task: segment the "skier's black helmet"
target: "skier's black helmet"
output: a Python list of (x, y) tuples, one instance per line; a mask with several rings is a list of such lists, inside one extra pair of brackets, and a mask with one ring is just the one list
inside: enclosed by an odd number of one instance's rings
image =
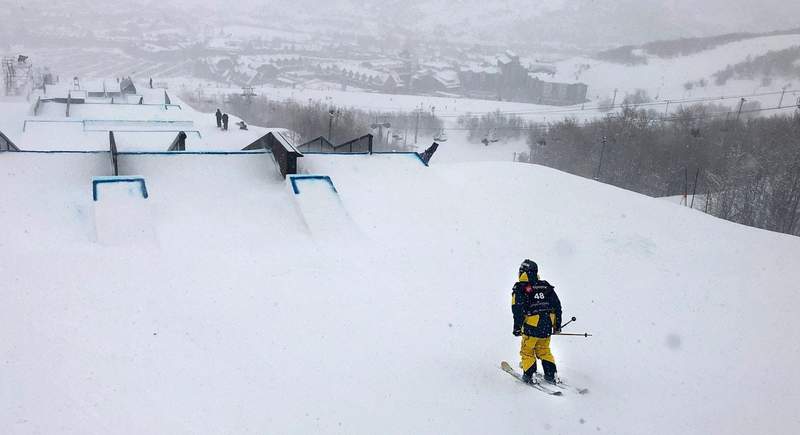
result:
[(526, 272), (530, 279), (536, 279), (538, 272), (538, 265), (533, 261), (529, 259), (525, 259), (521, 264), (519, 270), (519, 276)]

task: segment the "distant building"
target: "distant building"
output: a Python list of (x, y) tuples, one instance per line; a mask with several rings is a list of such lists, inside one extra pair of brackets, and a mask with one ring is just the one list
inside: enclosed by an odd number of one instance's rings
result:
[(510, 51), (506, 52), (497, 58), (497, 66), (500, 72), (499, 95), (500, 99), (512, 100), (517, 96), (525, 93), (526, 88), (528, 88), (528, 70), (520, 64), (519, 56)]
[(405, 89), (405, 84), (398, 73), (392, 71), (388, 72), (380, 71), (366, 67), (363, 64), (359, 65), (332, 63), (334, 64), (320, 65), (315, 69), (324, 79), (355, 87), (392, 93), (401, 92)]
[(529, 68), (522, 65), (519, 56), (509, 50), (496, 58), (496, 65), (471, 65), (461, 68), (459, 75), (463, 94), (470, 97), (487, 98), (555, 105), (579, 104), (585, 101), (588, 88), (584, 83), (561, 83), (546, 81), (541, 78), (542, 75), (553, 76), (556, 71), (554, 66), (540, 63), (531, 64)]
[(499, 69), (495, 66), (489, 66), (471, 65), (462, 68), (459, 72), (459, 75), (462, 87), (462, 92), (467, 96), (481, 98), (496, 99), (500, 92), (500, 78)]
[(426, 70), (426, 71), (413, 75), (411, 81), (411, 87), (413, 91), (427, 93), (446, 93), (451, 94), (456, 93), (460, 93), (461, 89), (461, 83), (458, 72), (453, 70), (433, 71), (435, 70)]
[(120, 80), (120, 92), (123, 94), (137, 94), (136, 88), (131, 78), (127, 77)]

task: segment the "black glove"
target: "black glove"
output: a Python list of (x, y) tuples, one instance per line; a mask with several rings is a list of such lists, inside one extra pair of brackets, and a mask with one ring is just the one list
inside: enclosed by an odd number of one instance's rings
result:
[(520, 328), (515, 328), (513, 331), (513, 335), (516, 336), (521, 336), (522, 334), (522, 332)]
[(553, 328), (553, 332), (554, 334), (558, 334), (561, 333), (561, 328), (560, 324), (559, 326), (554, 325)]

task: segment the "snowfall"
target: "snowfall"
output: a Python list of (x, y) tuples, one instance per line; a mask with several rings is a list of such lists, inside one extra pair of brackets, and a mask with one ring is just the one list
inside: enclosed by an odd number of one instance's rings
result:
[[(483, 146), (450, 139), (426, 167), (415, 154), (307, 155), (299, 159), (299, 173), (323, 178), (282, 179), (270, 153), (124, 153), (119, 158), (120, 182), (112, 183), (109, 152), (0, 152), (0, 320), (0, 426), (6, 434), (208, 433), (477, 434), (788, 434), (800, 432), (797, 315), (800, 310), (800, 239), (734, 224), (668, 201), (651, 198), (540, 166), (511, 162), (510, 155), (479, 161)], [(590, 393), (549, 396), (522, 384), (498, 368), (502, 360), (518, 364), (519, 338), (513, 336), (509, 294), (520, 262), (527, 257), (539, 263), (541, 276), (555, 285), (567, 316), (578, 318), (564, 330), (592, 337), (556, 336), (551, 341), (561, 377)], [(203, 151), (213, 142), (228, 151), (251, 137), (215, 131), (212, 116), (183, 108), (182, 115), (204, 134)], [(4, 116), (4, 132), (35, 150), (36, 134), (27, 138), (14, 116)], [(458, 149), (470, 149), (468, 161), (457, 161)], [(0, 106), (9, 115), (15, 104)]]
[[(553, 77), (543, 76), (545, 81), (582, 82), (589, 86), (588, 103), (557, 107), (525, 103), (439, 96), (385, 94), (354, 89), (342, 90), (342, 85), (318, 80), (292, 87), (254, 86), (254, 93), (276, 101), (315, 102), (371, 111), (399, 112), (423, 109), (443, 119), (448, 129), (457, 129), (458, 117), (467, 114), (480, 115), (496, 111), (512, 114), (531, 121), (546, 123), (569, 117), (584, 121), (605, 117), (608, 113), (598, 108), (612, 100), (618, 105), (627, 97), (643, 90), (653, 101), (639, 107), (668, 115), (693, 104), (701, 103), (722, 105), (735, 110), (743, 97), (750, 103), (757, 102), (766, 115), (789, 114), (800, 104), (800, 78), (772, 76), (766, 85), (761, 77), (732, 79), (721, 85), (716, 85), (714, 74), (729, 66), (752, 60), (773, 51), (789, 49), (800, 45), (800, 34), (760, 36), (720, 45), (691, 55), (663, 58), (637, 50), (636, 54), (648, 59), (646, 64), (626, 65), (603, 61), (584, 56), (571, 57), (554, 62), (557, 72)], [(242, 93), (241, 87), (187, 76), (178, 69), (156, 77), (172, 89), (194, 94), (201, 99), (223, 100), (223, 95)], [(241, 56), (238, 73), (247, 73), (248, 56)], [(80, 71), (89, 76), (97, 75), (96, 68), (90, 64)], [(523, 58), (523, 65), (536, 61), (535, 57)], [(134, 75), (146, 80), (147, 74), (140, 72)], [(696, 83), (690, 90), (686, 88), (687, 83)], [(52, 54), (46, 52), (45, 59), (52, 59)], [(706, 82), (705, 86), (696, 85), (701, 80)], [(100, 69), (100, 75), (108, 72)], [(58, 62), (65, 61), (56, 56)]]

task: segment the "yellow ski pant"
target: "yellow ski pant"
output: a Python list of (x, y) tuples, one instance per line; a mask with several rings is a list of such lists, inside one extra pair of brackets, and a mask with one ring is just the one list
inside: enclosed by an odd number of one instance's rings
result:
[(521, 367), (523, 371), (527, 371), (532, 366), (536, 363), (536, 358), (555, 364), (555, 360), (550, 350), (550, 337), (544, 338), (535, 337), (523, 335), (522, 337), (520, 354), (521, 358)]

